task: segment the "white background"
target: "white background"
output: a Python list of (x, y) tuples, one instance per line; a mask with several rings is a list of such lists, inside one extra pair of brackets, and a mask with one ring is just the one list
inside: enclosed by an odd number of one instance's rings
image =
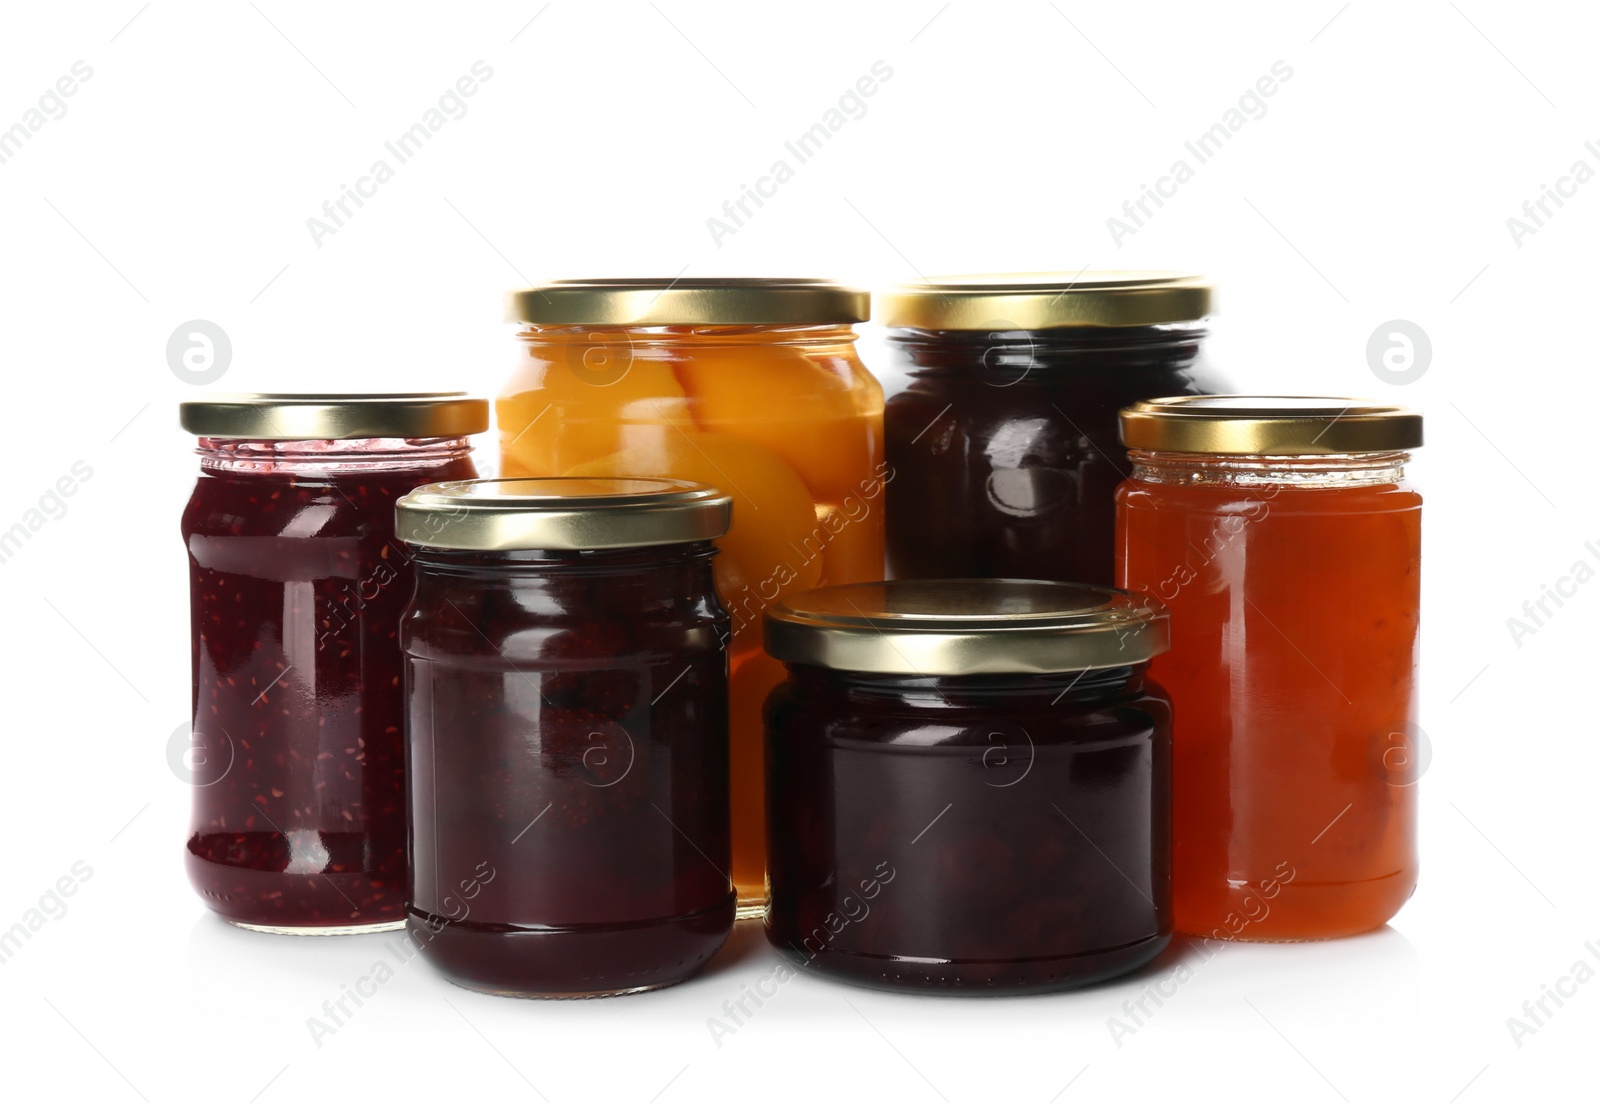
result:
[[(94, 475), (0, 572), (8, 741), (0, 785), (0, 930), (19, 920), (79, 860), (93, 875), (0, 971), (0, 1078), (10, 1101), (68, 1092), (103, 1103), (439, 1100), (1045, 1102), (1133, 1100), (1491, 1102), (1588, 1085), (1600, 986), (1588, 981), (1518, 1044), (1506, 1022), (1582, 962), (1600, 969), (1600, 897), (1595, 884), (1595, 582), (1518, 643), (1506, 622), (1581, 561), (1600, 567), (1591, 446), (1595, 411), (1594, 262), (1600, 181), (1586, 183), (1518, 243), (1506, 222), (1582, 159), (1600, 170), (1595, 14), (1576, 5), (1047, 3), (509, 4), (437, 7), (120, 1), (104, 5), (7, 4), (0, 22), (0, 128), (18, 121), (80, 59), (94, 74), (0, 169), (0, 292), (7, 413), (0, 530), (19, 520), (80, 459)], [(216, 390), (494, 389), (511, 357), (498, 306), (503, 288), (555, 275), (826, 275), (876, 284), (917, 274), (1085, 267), (1197, 268), (1222, 289), (1211, 359), (1245, 389), (1372, 396), (1424, 408), (1429, 441), (1413, 471), (1427, 502), (1422, 724), (1434, 753), (1422, 786), (1422, 887), (1389, 928), (1326, 945), (1231, 947), (1201, 964), (1135, 1033), (1115, 1041), (1107, 1022), (1179, 962), (1088, 992), (1022, 1000), (916, 999), (797, 979), (718, 1046), (707, 1022), (774, 966), (757, 930), (743, 927), (702, 978), (655, 995), (563, 1005), (499, 1000), (455, 989), (414, 960), (319, 1048), (306, 1023), (386, 953), (382, 938), (288, 939), (241, 933), (212, 918), (187, 887), (181, 861), (189, 796), (163, 757), (188, 701), (186, 582), (178, 519), (196, 468), (175, 404), (206, 393), (168, 370), (167, 337), (185, 320), (213, 320), (232, 337), (233, 361)], [(736, 233), (715, 244), (706, 223), (881, 59), (894, 73), (851, 121)], [(480, 59), (494, 69), (467, 108), (320, 246), (306, 225)], [(1106, 224), (1281, 59), (1294, 76), (1147, 224), (1116, 245)], [(1432, 364), (1416, 384), (1376, 379), (1364, 351), (1375, 328), (1410, 319), (1432, 336)]]

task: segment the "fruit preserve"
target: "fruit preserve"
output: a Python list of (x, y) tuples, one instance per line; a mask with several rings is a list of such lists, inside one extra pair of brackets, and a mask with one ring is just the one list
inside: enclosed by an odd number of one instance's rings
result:
[(761, 612), (787, 594), (817, 586), (880, 579), (884, 571), (882, 389), (856, 356), (852, 324), (867, 317), (867, 294), (818, 280), (682, 280), (564, 281), (514, 292), (508, 298), (508, 315), (518, 326), (519, 365), (496, 404), (502, 439), (502, 476), (672, 477), (717, 486), (734, 499), (733, 526), (719, 542), (714, 568), (718, 589), (731, 615), (731, 788), (734, 876), (745, 916), (756, 916), (765, 897), (760, 706), (783, 670), (761, 650)]
[(1163, 601), (1172, 610), (1172, 650), (1151, 666), (1175, 704), (1174, 761), (1174, 907), (1179, 930), (1223, 939), (1292, 940), (1339, 937), (1379, 927), (1397, 912), (1417, 884), (1416, 783), (1424, 751), (1416, 717), (1421, 499), (1404, 480), (1407, 451), (1422, 444), (1420, 415), (1352, 400), (1222, 396), (1156, 400), (1125, 410), (1121, 429), (1133, 463), (1132, 478), (1119, 489), (1119, 581)]
[(920, 993), (1019, 994), (1077, 987), (1129, 971), (1154, 958), (1169, 941), (1169, 708), (1164, 693), (1145, 676), (1149, 659), (1166, 646), (1166, 614), (1157, 606), (1114, 589), (1050, 581), (902, 581), (819, 590), (791, 597), (767, 614), (768, 651), (788, 664), (788, 676), (767, 701), (770, 902), (765, 927), (771, 943), (801, 965), (862, 985)]
[(1128, 469), (1117, 440), (1117, 411), (1137, 399), (1217, 390), (1217, 382), (1197, 361), (1211, 299), (1211, 286), (1196, 278), (1169, 274), (1116, 272), (952, 278), (897, 288), (878, 297), (878, 313), (911, 383), (886, 404), (887, 461), (895, 475), (887, 490), (888, 564), (896, 578), (1003, 577), (1112, 584), (1115, 488)]
[(181, 425), (198, 436), (201, 474), (181, 520), (190, 563), (193, 709), (187, 776), (193, 785), (193, 817), (186, 858), (191, 882), (213, 911), (238, 926), (287, 933), (353, 932), (398, 927), (404, 920), (405, 822), (399, 621), (413, 587), (408, 553), (394, 538), (395, 500), (421, 483), (475, 476), (466, 436), (488, 429), (487, 402), (454, 394), (370, 396), (314, 395), (242, 396), (181, 404)]
[(418, 584), (404, 627), (411, 809), (409, 930), (428, 958), (458, 985), (493, 993), (558, 998), (624, 994), (666, 986), (689, 977), (718, 950), (733, 925), (728, 789), (728, 615), (713, 589), (714, 540), (728, 529), (730, 498), (704, 486), (680, 481), (549, 477), (450, 483), (417, 490), (398, 504), (398, 528), (414, 549)]

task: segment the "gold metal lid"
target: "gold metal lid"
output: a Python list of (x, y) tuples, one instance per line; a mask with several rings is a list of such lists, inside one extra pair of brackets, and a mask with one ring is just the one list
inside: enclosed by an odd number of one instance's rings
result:
[(488, 401), (459, 392), (428, 393), (348, 394), (250, 394), (224, 395), (180, 404), (180, 425), (200, 437), (251, 440), (325, 440), (379, 438), (452, 438), (486, 432), (489, 427)]
[(664, 479), (550, 477), (465, 480), (430, 484), (409, 492), (396, 503), (397, 536), (412, 545), (444, 549), (494, 551), (531, 550), (593, 550), (674, 544), (717, 539), (727, 533), (731, 517), (731, 497), (702, 484)]
[(1103, 271), (1073, 273), (1027, 273), (939, 277), (923, 282), (901, 284), (876, 295), (876, 321), (887, 327), (938, 330), (1036, 330), (1069, 327), (1121, 327), (1161, 325), (1201, 320), (1212, 312), (1213, 286), (1204, 278), (1193, 274), (1151, 271)]
[(1057, 582), (1004, 579), (957, 579), (953, 580), (905, 580), (821, 588), (791, 596), (768, 611), (764, 622), (766, 651), (779, 660), (845, 670), (902, 675), (958, 675), (1069, 672), (1142, 663), (1170, 648), (1167, 610), (1152, 599), (1115, 588)]
[(506, 293), (506, 321), (556, 326), (787, 325), (847, 324), (866, 321), (870, 313), (870, 293), (825, 280), (760, 278), (617, 279), (560, 280)]
[(1333, 455), (1411, 450), (1423, 444), (1422, 414), (1404, 407), (1336, 397), (1251, 396), (1219, 395), (1160, 398), (1136, 403), (1120, 411), (1120, 439), (1129, 449), (1166, 452), (1262, 456)]

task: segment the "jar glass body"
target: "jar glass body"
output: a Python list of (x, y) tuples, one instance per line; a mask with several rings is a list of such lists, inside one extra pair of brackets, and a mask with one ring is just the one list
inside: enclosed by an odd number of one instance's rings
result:
[(230, 922), (251, 928), (300, 933), (359, 931), (398, 927), (404, 920), (405, 820), (399, 620), (413, 588), (409, 554), (394, 534), (394, 501), (418, 485), (476, 475), (465, 439), (380, 439), (304, 442), (201, 438), (201, 474), (181, 520), (191, 580), (193, 818), (186, 853), (190, 881), (211, 908)]
[(1413, 892), (1417, 879), (1415, 782), (1425, 754), (1416, 724), (1415, 683), (1419, 638), (1420, 498), (1403, 479), (1404, 452), (1290, 459), (1134, 452), (1132, 477), (1118, 492), (1118, 573), (1121, 586), (1155, 595), (1171, 610), (1172, 651), (1155, 659), (1151, 672), (1170, 690), (1176, 710), (1174, 742), (1174, 905), (1179, 930), (1221, 939), (1288, 940), (1330, 938), (1369, 930), (1387, 922)]
[(721, 946), (734, 921), (735, 899), (729, 876), (726, 614), (713, 589), (709, 541), (634, 550), (488, 553), (419, 549), (416, 600), (405, 620), (411, 819), (409, 931), (429, 959), (460, 986), (497, 993), (545, 997), (583, 997), (648, 990), (686, 979)]
[(1113, 583), (1114, 493), (1127, 468), (1118, 436), (1117, 411), (1138, 399), (1226, 390), (1198, 360), (1205, 327), (1199, 322), (1156, 326), (1063, 328), (999, 332), (898, 329), (890, 337), (911, 383), (887, 403), (885, 417), (887, 459), (894, 478), (887, 488), (888, 564), (893, 578), (988, 577), (1071, 581), (1104, 585)]
[(1170, 712), (1163, 693), (1143, 677), (1144, 666), (1043, 676), (900, 677), (795, 666), (767, 703), (771, 899), (765, 924), (770, 943), (804, 966), (866, 986), (922, 993), (1020, 994), (1081, 986), (1131, 970), (1155, 957), (1169, 941)]
[(788, 593), (818, 586), (880, 579), (883, 572), (883, 403), (881, 387), (858, 359), (850, 326), (557, 327), (528, 325), (519, 332), (520, 362), (497, 403), (505, 476), (637, 476), (687, 479), (719, 488), (734, 498), (732, 529), (717, 543), (716, 582), (731, 617), (731, 787), (734, 875), (745, 915), (758, 914), (765, 892), (761, 706), (783, 669), (762, 651), (761, 612)]

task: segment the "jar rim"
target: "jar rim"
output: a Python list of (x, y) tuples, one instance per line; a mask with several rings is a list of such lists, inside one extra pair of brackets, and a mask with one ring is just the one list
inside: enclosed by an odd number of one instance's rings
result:
[(1409, 408), (1344, 397), (1304, 396), (1205, 395), (1167, 397), (1142, 401), (1122, 409), (1119, 415), (1120, 441), (1130, 450), (1251, 457), (1266, 456), (1286, 457), (1405, 452), (1423, 445), (1423, 415)]
[(1024, 331), (1082, 327), (1134, 327), (1198, 321), (1212, 314), (1214, 286), (1204, 277), (1190, 273), (1154, 271), (1081, 271), (1076, 273), (1033, 273), (948, 276), (897, 285), (877, 296), (876, 320), (885, 327), (939, 330)]
[(489, 427), (488, 401), (462, 392), (423, 392), (419, 393), (243, 393), (185, 402), (178, 405), (181, 428), (202, 438), (262, 441), (324, 441), (358, 439), (458, 438), (485, 432)]
[(1115, 588), (1065, 582), (1009, 579), (952, 579), (944, 580), (902, 580), (826, 587), (789, 596), (765, 612), (766, 651), (777, 660), (839, 670), (920, 676), (1056, 673), (1120, 667), (1143, 663), (1170, 648), (1166, 607), (1150, 597)]
[(866, 321), (870, 314), (870, 295), (867, 291), (828, 280), (807, 278), (602, 278), (559, 280), (507, 292), (505, 299), (506, 322), (543, 325), (647, 326), (829, 324), (851, 324)]
[(686, 543), (718, 539), (727, 532), (731, 519), (731, 496), (703, 484), (671, 479), (580, 477), (514, 477), (440, 482), (413, 489), (396, 502), (396, 534), (410, 545), (426, 548), (491, 552), (526, 550), (600, 550)]

